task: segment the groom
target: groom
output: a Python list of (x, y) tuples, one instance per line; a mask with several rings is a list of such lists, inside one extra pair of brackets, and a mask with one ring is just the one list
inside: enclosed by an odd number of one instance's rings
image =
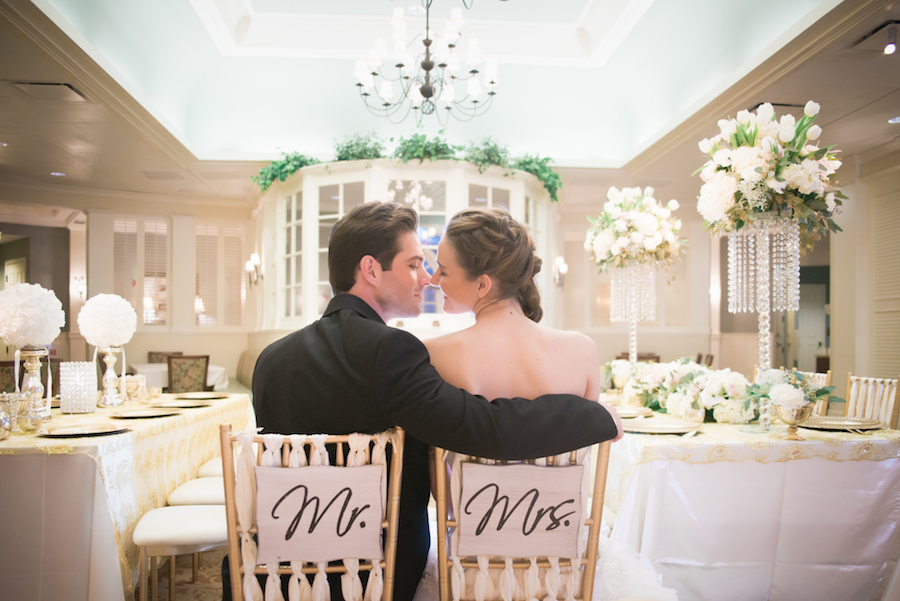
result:
[(510, 460), (552, 455), (622, 436), (620, 420), (598, 403), (568, 395), (547, 395), (542, 403), (523, 399), (497, 399), (492, 402), (446, 384), (430, 364), (427, 349), (413, 334), (385, 325), (391, 318), (419, 316), (424, 286), (430, 281), (417, 235), (418, 217), (413, 209), (396, 203), (370, 202), (356, 207), (337, 222), (331, 234), (328, 259), (331, 285), (335, 295), (320, 320), (271, 344), (260, 354), (253, 377), (253, 395), (257, 421), (265, 434), (378, 432), (398, 425), (406, 431), (394, 600), (411, 601), (424, 568), (430, 542), (426, 509), (430, 494), (428, 448), (430, 444), (467, 454)]

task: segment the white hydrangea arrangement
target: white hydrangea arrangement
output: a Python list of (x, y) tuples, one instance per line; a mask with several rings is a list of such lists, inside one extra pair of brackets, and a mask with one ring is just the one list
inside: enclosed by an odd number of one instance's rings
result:
[(131, 304), (122, 297), (112, 294), (98, 294), (87, 301), (79, 313), (77, 321), (81, 333), (89, 344), (99, 348), (112, 347), (119, 347), (130, 341), (135, 332), (137, 323), (137, 315)]
[(788, 113), (777, 119), (772, 105), (768, 103), (759, 106), (755, 114), (745, 110), (739, 111), (735, 119), (723, 119), (718, 122), (720, 134), (699, 142), (699, 149), (711, 158), (699, 171), (703, 182), (698, 199), (697, 209), (712, 231), (733, 231), (741, 228), (759, 213), (777, 211), (805, 225), (801, 229), (801, 248), (808, 249), (828, 231), (841, 231), (832, 218), (846, 197), (836, 189), (832, 177), (841, 164), (831, 146), (821, 148), (815, 144), (823, 130), (813, 122), (821, 107), (809, 100), (799, 121)]
[(670, 364), (672, 368), (666, 376), (660, 386), (658, 400), (660, 408), (665, 408), (667, 413), (678, 418), (685, 418), (690, 410), (707, 409), (700, 403), (700, 394), (706, 386), (712, 370), (691, 360), (682, 360)]
[(678, 238), (682, 220), (674, 218), (673, 212), (680, 206), (677, 201), (671, 200), (664, 206), (653, 197), (653, 188), (625, 188), (621, 190), (611, 186), (602, 212), (597, 218), (587, 217), (592, 225), (587, 231), (585, 246), (602, 272), (612, 267), (622, 267), (642, 263), (670, 263), (683, 251), (685, 241)]
[(747, 392), (750, 382), (741, 374), (727, 368), (710, 373), (706, 386), (700, 394), (699, 403), (706, 408), (712, 408), (715, 421), (719, 423), (748, 423), (757, 416), (757, 403), (747, 399)]
[(748, 387), (747, 394), (749, 400), (758, 402), (762, 398), (769, 398), (774, 405), (779, 405), (792, 409), (797, 409), (830, 396), (835, 400), (843, 400), (832, 396), (833, 386), (823, 387), (818, 387), (810, 380), (806, 380), (800, 372), (777, 369), (771, 369), (760, 372), (755, 383)]
[(61, 303), (54, 293), (37, 284), (20, 283), (0, 291), (0, 337), (10, 345), (18, 348), (39, 347), (50, 345), (58, 336), (65, 323), (65, 315)]

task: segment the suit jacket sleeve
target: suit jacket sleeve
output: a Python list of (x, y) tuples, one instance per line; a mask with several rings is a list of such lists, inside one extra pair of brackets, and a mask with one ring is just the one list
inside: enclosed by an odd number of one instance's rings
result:
[(614, 420), (602, 405), (574, 395), (546, 395), (533, 400), (517, 398), (488, 401), (483, 397), (470, 394), (444, 382), (430, 362), (427, 350), (418, 339), (406, 332), (395, 330), (382, 339), (376, 353), (377, 400), (386, 417), (423, 442), (458, 452), (496, 459), (525, 459), (558, 454), (614, 438), (617, 433)]

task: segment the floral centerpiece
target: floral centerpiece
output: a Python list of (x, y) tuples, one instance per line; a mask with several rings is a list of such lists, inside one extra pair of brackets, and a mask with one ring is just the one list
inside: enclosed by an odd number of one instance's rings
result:
[[(105, 354), (104, 360), (106, 367), (103, 379), (104, 393), (99, 402), (101, 406), (117, 406), (123, 402), (116, 389), (118, 383), (122, 390), (122, 396), (127, 398), (125, 373), (126, 363), (122, 346), (131, 340), (136, 330), (137, 318), (136, 312), (130, 303), (120, 296), (112, 294), (98, 294), (88, 300), (79, 313), (77, 320), (81, 333), (89, 343)], [(123, 355), (120, 381), (116, 378), (114, 368), (116, 360), (115, 353), (120, 351)]]
[(20, 283), (0, 291), (0, 338), (16, 348), (43, 347), (49, 345), (59, 336), (61, 329), (65, 324), (65, 314), (60, 301), (54, 293), (37, 284)]
[(653, 197), (653, 188), (625, 188), (621, 190), (611, 186), (602, 212), (597, 218), (587, 217), (592, 224), (587, 232), (585, 246), (602, 272), (612, 267), (624, 267), (638, 263), (671, 263), (683, 249), (684, 241), (677, 237), (681, 226), (681, 220), (674, 218), (673, 213), (679, 206), (677, 201), (671, 200), (664, 206)]
[(712, 370), (689, 359), (676, 362), (670, 364), (671, 369), (665, 377), (659, 387), (658, 403), (660, 410), (664, 410), (674, 417), (696, 421), (704, 421), (706, 408), (700, 403), (700, 395), (706, 386), (709, 377)]
[(634, 369), (629, 361), (620, 359), (616, 359), (608, 362), (601, 366), (601, 375), (603, 376), (604, 388), (609, 389), (613, 389), (621, 391), (632, 377)]
[(119, 347), (130, 341), (136, 331), (137, 317), (135, 310), (130, 303), (120, 296), (112, 294), (98, 294), (87, 301), (79, 313), (77, 321), (81, 333), (89, 344), (100, 348)]
[[(824, 399), (831, 396), (834, 386), (819, 387), (811, 380), (805, 379), (800, 372), (781, 369), (771, 369), (761, 372), (758, 376), (756, 382), (750, 385), (747, 390), (748, 398), (757, 401), (768, 399), (775, 405), (793, 409), (797, 409)], [(835, 400), (842, 400), (835, 397), (831, 397)]]
[(702, 406), (713, 411), (713, 417), (716, 422), (741, 424), (748, 423), (757, 416), (757, 403), (747, 397), (747, 390), (750, 384), (742, 374), (726, 369), (711, 372), (705, 388), (701, 391), (699, 401)]
[(755, 219), (758, 214), (775, 211), (801, 223), (800, 242), (802, 248), (808, 249), (828, 231), (841, 231), (832, 218), (846, 197), (836, 189), (832, 176), (841, 164), (831, 146), (821, 148), (815, 144), (823, 130), (813, 123), (820, 108), (815, 102), (809, 101), (799, 122), (789, 113), (777, 120), (772, 104), (766, 103), (759, 106), (755, 114), (745, 110), (739, 111), (735, 119), (723, 119), (718, 122), (720, 134), (700, 142), (699, 149), (711, 158), (699, 171), (703, 183), (696, 207), (713, 232), (738, 230)]

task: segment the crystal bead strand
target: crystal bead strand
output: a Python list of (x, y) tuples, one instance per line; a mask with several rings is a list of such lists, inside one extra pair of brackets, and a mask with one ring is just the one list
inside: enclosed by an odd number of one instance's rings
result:
[(728, 270), (727, 280), (728, 286), (728, 309), (729, 313), (736, 313), (740, 311), (739, 306), (739, 295), (738, 291), (740, 279), (740, 264), (738, 236), (735, 234), (728, 236), (727, 246), (728, 250), (728, 258), (727, 262)]
[(785, 219), (776, 219), (770, 231), (772, 244), (771, 255), (771, 311), (784, 311), (786, 306), (786, 273), (785, 230)]
[(746, 300), (745, 311), (750, 312), (757, 310), (756, 295), (756, 288), (757, 284), (756, 279), (756, 269), (757, 265), (756, 260), (756, 238), (754, 228), (750, 227), (746, 234), (745, 243), (745, 247), (747, 252), (745, 261), (747, 268), (746, 284), (745, 285)]
[[(759, 345), (758, 370), (762, 372), (770, 368), (770, 307), (769, 270), (770, 260), (769, 251), (770, 237), (768, 225), (757, 222), (756, 233), (756, 255), (757, 263), (756, 276), (757, 304), (759, 331)], [(763, 397), (760, 403), (760, 415), (759, 422), (762, 429), (768, 429), (773, 419), (773, 409), (770, 399)]]
[(787, 228), (787, 241), (786, 243), (788, 256), (787, 260), (786, 271), (788, 275), (787, 280), (787, 297), (786, 310), (798, 311), (800, 307), (800, 228), (799, 222), (789, 221)]

